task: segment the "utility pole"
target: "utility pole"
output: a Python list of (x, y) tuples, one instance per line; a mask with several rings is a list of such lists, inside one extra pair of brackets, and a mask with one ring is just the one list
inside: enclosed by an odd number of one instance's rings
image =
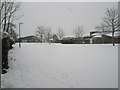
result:
[(21, 37), (20, 31), (21, 27), (20, 29), (21, 24), (22, 24), (24, 23), (19, 23), (19, 47), (21, 47), (20, 39)]

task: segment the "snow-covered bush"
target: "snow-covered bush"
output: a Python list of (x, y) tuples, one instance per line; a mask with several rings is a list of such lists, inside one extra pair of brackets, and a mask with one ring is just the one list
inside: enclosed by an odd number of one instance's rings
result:
[(9, 36), (11, 35), (10, 34), (6, 32), (2, 32), (2, 72), (3, 74), (6, 73), (6, 69), (8, 69), (9, 68), (8, 63), (8, 52), (11, 48), (12, 50), (12, 46), (15, 42), (13, 38)]

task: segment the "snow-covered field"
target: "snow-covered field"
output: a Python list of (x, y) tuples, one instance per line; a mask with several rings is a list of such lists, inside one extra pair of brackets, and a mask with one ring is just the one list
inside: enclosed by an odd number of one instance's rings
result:
[(72, 44), (68, 45), (62, 44), (31, 44), (27, 43), (29, 44), (22, 44), (21, 48), (18, 47), (18, 44), (15, 44), (13, 50), (9, 52), (9, 62), (10, 67), (8, 73), (2, 75), (2, 87), (5, 88), (117, 88), (118, 86), (118, 46), (113, 47), (112, 45), (85, 45), (81, 44), (77, 45)]

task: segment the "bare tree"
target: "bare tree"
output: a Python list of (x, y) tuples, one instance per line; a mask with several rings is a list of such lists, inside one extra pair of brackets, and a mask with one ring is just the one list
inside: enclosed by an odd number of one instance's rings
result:
[(62, 28), (59, 27), (57, 32), (57, 36), (58, 35), (61, 40), (64, 35), (65, 37), (65, 33)]
[(81, 26), (76, 26), (73, 31), (73, 32), (76, 37), (79, 37), (83, 36), (84, 32), (83, 31), (83, 27)]
[(105, 29), (108, 30), (112, 32), (112, 40), (113, 46), (115, 46), (114, 37), (114, 33), (118, 28), (118, 9), (113, 8), (109, 9), (107, 8), (106, 12), (105, 13), (105, 17), (103, 19)]
[(110, 32), (112, 31), (108, 30), (107, 29), (104, 24), (105, 23), (101, 23), (101, 25), (95, 27), (95, 28), (100, 35), (103, 35)]
[(38, 26), (36, 31), (36, 35), (39, 39), (40, 36), (40, 40), (42, 44), (43, 40), (45, 33), (45, 27), (43, 26)]
[[(0, 13), (1, 17), (0, 26), (1, 31), (0, 32), (2, 32), (2, 73), (6, 73), (8, 71), (4, 70), (9, 68), (8, 63), (8, 53), (9, 49), (13, 48), (12, 47), (12, 44), (14, 44), (14, 40), (12, 39), (11, 38), (11, 37), (15, 39), (17, 36), (16, 32), (14, 32), (14, 28), (13, 21), (19, 19), (17, 15), (16, 17), (16, 12), (19, 11), (21, 4), (20, 2), (15, 2), (15, 0), (2, 0), (2, 2), (0, 4)], [(4, 37), (7, 35), (9, 37)]]
[(15, 0), (5, 0), (5, 1), (1, 3), (0, 12), (1, 10), (1, 24), (0, 22), (2, 30), (3, 31), (8, 32), (9, 29), (11, 24), (14, 20), (18, 20), (21, 16), (22, 18), (22, 15), (18, 16), (15, 15), (16, 12), (20, 10), (21, 3), (19, 2), (15, 2)]
[(84, 32), (83, 26), (76, 26), (73, 30), (73, 32), (77, 39), (77, 43), (79, 43), (81, 37), (83, 36)]
[(50, 27), (46, 27), (46, 38), (48, 43), (50, 43), (50, 39), (52, 35), (51, 34), (51, 28)]

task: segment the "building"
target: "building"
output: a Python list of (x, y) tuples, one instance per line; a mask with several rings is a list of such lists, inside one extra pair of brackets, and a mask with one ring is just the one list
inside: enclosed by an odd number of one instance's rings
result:
[(93, 42), (91, 42), (91, 38), (90, 34), (84, 34), (83, 37), (83, 44), (89, 44)]
[[(112, 43), (112, 38), (113, 40), (112, 35), (112, 33), (108, 33), (110, 34), (106, 34), (102, 35), (103, 43)], [(114, 33), (114, 42), (116, 43), (120, 43), (120, 30), (116, 30)]]
[(52, 42), (54, 43), (58, 43), (59, 41), (59, 39), (57, 35), (55, 34), (54, 33)]
[(21, 41), (19, 42), (25, 43), (32, 42), (30, 43), (36, 42), (40, 42), (39, 38), (38, 40), (36, 36), (30, 35), (32, 36), (27, 36), (19, 38), (17, 41), (17, 42)]
[(75, 44), (76, 42), (76, 38), (72, 36), (64, 36), (61, 41), (62, 44)]
[(92, 43), (95, 44), (103, 44), (112, 43), (114, 38), (114, 42), (116, 43), (120, 43), (120, 30), (116, 30), (114, 33), (114, 37), (113, 39), (112, 37), (112, 33), (111, 32), (105, 33), (95, 32), (97, 33), (92, 33), (90, 34), (92, 39)]

